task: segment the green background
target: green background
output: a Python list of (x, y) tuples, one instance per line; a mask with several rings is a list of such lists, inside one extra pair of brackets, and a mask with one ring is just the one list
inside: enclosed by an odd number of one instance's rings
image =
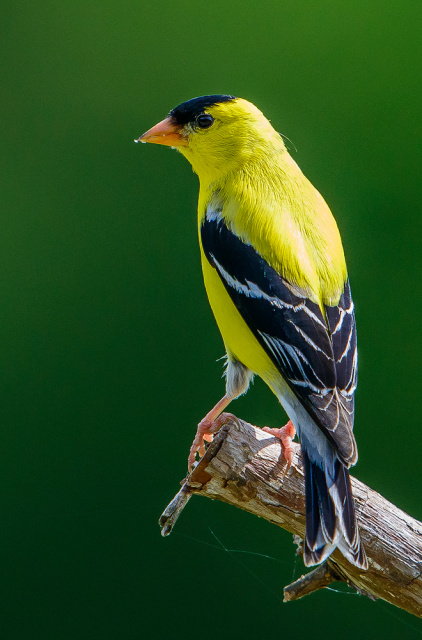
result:
[[(219, 359), (224, 350), (202, 286), (196, 235), (197, 180), (183, 157), (164, 147), (135, 145), (132, 140), (165, 116), (169, 109), (192, 96), (226, 92), (252, 100), (290, 140), (293, 157), (331, 205), (342, 233), (357, 312), (360, 359), (356, 430), (361, 458), (354, 474), (414, 516), (421, 518), (420, 487), (421, 284), (422, 136), (421, 111), (422, 4), (418, 1), (226, 1), (64, 0), (9, 3), (0, 23), (1, 76), (0, 391), (0, 632), (3, 638), (86, 639), (295, 637), (331, 638), (413, 638), (421, 629), (418, 620), (384, 603), (347, 593), (321, 592), (296, 603), (282, 604), (282, 587), (303, 572), (289, 534), (232, 507), (193, 498), (170, 538), (161, 539), (156, 521), (185, 474), (187, 454), (197, 423), (224, 391)], [(272, 394), (258, 380), (247, 396), (233, 405), (233, 411), (255, 424), (281, 426), (285, 417)]]

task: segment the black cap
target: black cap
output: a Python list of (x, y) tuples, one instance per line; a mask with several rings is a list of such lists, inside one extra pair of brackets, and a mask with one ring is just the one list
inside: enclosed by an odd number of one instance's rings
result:
[(178, 124), (182, 126), (190, 122), (194, 122), (196, 117), (203, 112), (206, 108), (217, 104), (236, 100), (236, 97), (228, 95), (208, 95), (210, 96), (205, 96), (194, 98), (183, 103), (174, 108), (170, 113), (170, 117)]

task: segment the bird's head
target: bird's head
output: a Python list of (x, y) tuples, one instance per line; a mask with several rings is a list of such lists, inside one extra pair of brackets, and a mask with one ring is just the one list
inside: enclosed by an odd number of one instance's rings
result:
[(251, 157), (264, 158), (271, 152), (285, 150), (282, 139), (262, 113), (251, 103), (243, 99), (225, 95), (212, 95), (192, 99), (174, 108), (167, 117), (141, 136), (136, 142), (148, 142), (170, 146), (180, 151), (189, 161), (200, 178), (212, 180), (239, 168), (245, 164)]

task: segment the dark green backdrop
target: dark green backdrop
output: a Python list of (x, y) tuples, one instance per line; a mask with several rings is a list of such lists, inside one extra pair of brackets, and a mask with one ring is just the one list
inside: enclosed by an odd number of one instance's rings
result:
[[(416, 637), (419, 621), (385, 604), (354, 595), (325, 592), (285, 606), (281, 603), (282, 586), (304, 571), (287, 533), (225, 505), (193, 499), (170, 539), (161, 539), (156, 519), (179, 486), (196, 423), (223, 392), (220, 357), (224, 350), (203, 291), (196, 236), (197, 180), (184, 159), (169, 148), (135, 146), (132, 141), (181, 101), (207, 93), (231, 93), (253, 100), (291, 141), (294, 158), (331, 204), (343, 236), (357, 312), (360, 358), (356, 429), (360, 453), (356, 475), (416, 517), (422, 517), (420, 498), (421, 281), (422, 143), (421, 107), (422, 5), (416, 1), (226, 1), (69, 0), (16, 1), (3, 10), (0, 35), (2, 87), (1, 104), (0, 371), (1, 375), (0, 432), (0, 632), (3, 638), (61, 639), (222, 638), (305, 637), (333, 639)], [(285, 418), (275, 399), (259, 381), (232, 410), (256, 424), (280, 425)]]

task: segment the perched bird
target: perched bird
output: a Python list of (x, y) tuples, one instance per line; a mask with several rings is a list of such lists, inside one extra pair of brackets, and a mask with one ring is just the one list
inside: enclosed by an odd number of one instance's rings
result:
[(199, 177), (198, 229), (204, 282), (211, 307), (224, 341), (227, 357), (225, 395), (199, 424), (189, 457), (189, 466), (193, 464), (197, 453), (204, 454), (204, 440), (210, 440), (221, 424), (220, 414), (233, 399), (246, 392), (253, 376), (259, 375), (279, 399), (290, 419), (285, 428), (264, 430), (281, 439), (287, 461), (291, 462), (291, 440), (297, 430), (301, 445), (305, 472), (306, 530), (304, 545), (304, 561), (307, 566), (320, 563), (337, 547), (350, 562), (363, 569), (367, 568), (366, 554), (360, 541), (348, 469), (357, 462), (357, 448), (353, 433), (354, 397), (357, 380), (357, 361), (355, 316), (341, 240), (335, 220), (323, 198), (307, 179), (287, 151), (282, 138), (258, 109), (246, 100), (226, 95), (212, 95), (192, 99), (174, 108), (170, 115), (136, 140), (172, 146), (186, 157)]

